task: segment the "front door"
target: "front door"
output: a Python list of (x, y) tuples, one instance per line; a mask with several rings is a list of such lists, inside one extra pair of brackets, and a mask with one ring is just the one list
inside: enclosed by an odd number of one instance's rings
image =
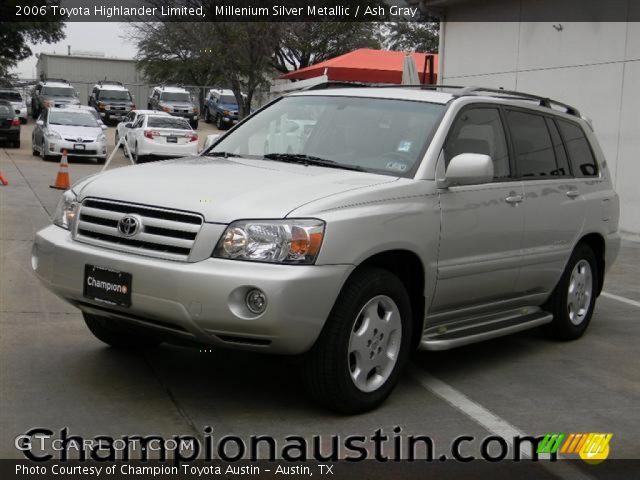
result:
[(509, 159), (509, 153), (500, 110), (496, 107), (475, 105), (462, 110), (456, 119), (443, 149), (445, 165), (456, 155), (464, 153), (476, 153), (490, 155), (494, 165), (494, 179), (491, 183), (469, 186), (457, 186), (442, 190), (440, 194), (441, 216), (441, 232), (438, 259), (437, 284), (429, 312), (436, 313), (462, 309), (486, 308), (514, 297), (519, 270), (524, 223), (522, 204), (524, 194), (522, 182), (513, 179)]

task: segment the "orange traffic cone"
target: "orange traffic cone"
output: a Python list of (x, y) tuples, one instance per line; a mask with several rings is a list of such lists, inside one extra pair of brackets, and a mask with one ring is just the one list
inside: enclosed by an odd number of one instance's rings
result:
[(0, 183), (3, 185), (8, 185), (9, 183), (6, 177), (0, 171)]
[(63, 154), (61, 158), (59, 171), (58, 171), (54, 185), (52, 185), (49, 187), (62, 190), (66, 190), (70, 188), (70, 180), (68, 170), (67, 150), (63, 150)]

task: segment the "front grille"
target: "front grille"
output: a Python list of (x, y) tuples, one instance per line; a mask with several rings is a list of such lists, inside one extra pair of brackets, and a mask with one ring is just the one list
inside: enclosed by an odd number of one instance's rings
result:
[(76, 149), (64, 149), (67, 150), (68, 155), (96, 155), (98, 151), (94, 150)]
[[(183, 261), (187, 260), (203, 221), (202, 217), (195, 213), (178, 211), (108, 200), (86, 199), (81, 207), (76, 228), (76, 240), (138, 254)], [(126, 215), (137, 215), (142, 226), (134, 236), (125, 236), (118, 229), (118, 221)]]
[(66, 141), (77, 143), (90, 143), (95, 141), (96, 140), (89, 139), (85, 139), (78, 141), (78, 139), (70, 138), (65, 138)]

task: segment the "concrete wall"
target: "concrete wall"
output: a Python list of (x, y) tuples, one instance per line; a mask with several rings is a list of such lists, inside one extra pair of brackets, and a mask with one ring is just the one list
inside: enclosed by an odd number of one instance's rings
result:
[(87, 104), (89, 94), (94, 84), (99, 80), (105, 79), (122, 82), (130, 91), (135, 98), (136, 105), (142, 108), (146, 108), (147, 99), (150, 93), (151, 86), (144, 83), (143, 75), (136, 67), (136, 62), (132, 60), (116, 59), (101, 57), (91, 57), (41, 54), (36, 65), (38, 79), (43, 74), (48, 78), (63, 78), (67, 80), (76, 88), (81, 102)]
[[(520, 17), (512, 10), (525, 8), (526, 3), (515, 0), (492, 0), (488, 2), (454, 4), (448, 7), (442, 27), (441, 48), (441, 77), (444, 84), (472, 85), (502, 87), (548, 96), (575, 106), (586, 116), (592, 119), (596, 133), (607, 158), (621, 201), (621, 231), (635, 236), (640, 234), (640, 23), (626, 22), (607, 23), (601, 22), (495, 22), (502, 17), (509, 20)], [(455, 22), (456, 18), (488, 18), (489, 22)], [(630, 2), (631, 8), (640, 9), (640, 2)], [(557, 0), (559, 9), (564, 0)], [(553, 28), (561, 23), (562, 29)]]

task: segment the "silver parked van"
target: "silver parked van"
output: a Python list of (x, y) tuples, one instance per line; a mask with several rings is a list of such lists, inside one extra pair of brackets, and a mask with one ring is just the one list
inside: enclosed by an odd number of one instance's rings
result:
[[(578, 339), (588, 326), (607, 271), (619, 251), (618, 223), (619, 207), (605, 159), (591, 128), (574, 107), (533, 95), (481, 88), (443, 89), (362, 87), (319, 89), (286, 95), (245, 119), (197, 157), (117, 169), (86, 178), (64, 194), (54, 218), (54, 224), (37, 233), (32, 252), (33, 270), (49, 289), (80, 309), (92, 334), (114, 347), (147, 348), (165, 341), (302, 356), (305, 381), (314, 397), (333, 410), (352, 414), (376, 407), (390, 394), (412, 349), (444, 350), (538, 326), (560, 341)], [(293, 119), (305, 126), (282, 152), (263, 145)]]

